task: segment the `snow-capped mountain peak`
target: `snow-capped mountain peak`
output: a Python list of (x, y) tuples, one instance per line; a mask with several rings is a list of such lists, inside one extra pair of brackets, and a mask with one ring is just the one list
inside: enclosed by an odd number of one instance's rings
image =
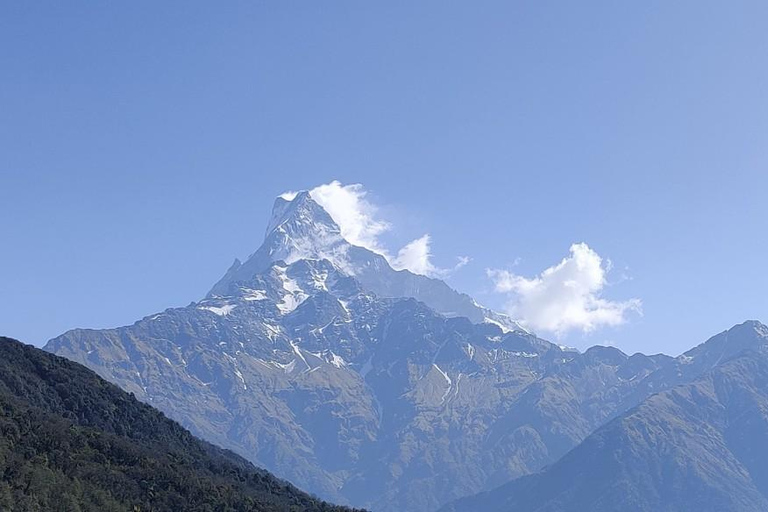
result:
[(316, 202), (307, 191), (302, 191), (289, 198), (282, 196), (276, 198), (263, 243), (243, 264), (237, 260), (224, 276), (210, 291), (208, 295), (225, 295), (231, 284), (248, 280), (266, 270), (275, 262), (281, 261), (290, 264), (303, 259), (316, 260), (324, 259), (330, 261), (334, 266), (348, 274), (353, 274), (347, 254), (351, 245), (342, 237), (340, 228), (324, 208)]
[(290, 233), (301, 236), (306, 236), (310, 230), (319, 228), (328, 233), (341, 237), (341, 231), (339, 227), (325, 209), (316, 202), (306, 190), (298, 193), (291, 199), (281, 196), (277, 197), (273, 206), (272, 215), (265, 234), (265, 241), (275, 231)]
[(280, 196), (276, 199), (271, 219), (269, 223), (264, 243), (254, 256), (259, 256), (258, 261), (262, 262), (263, 252), (267, 252), (268, 258), (263, 263), (272, 262), (281, 260), (289, 264), (302, 259), (327, 259), (340, 269), (350, 274), (354, 273), (349, 263), (347, 255), (350, 245), (341, 235), (341, 229), (332, 218), (318, 203), (314, 201), (307, 191), (298, 193), (290, 202)]
[(480, 306), (468, 295), (457, 292), (441, 280), (413, 273), (407, 270), (394, 270), (385, 257), (366, 248), (353, 245), (343, 237), (341, 228), (327, 211), (306, 190), (287, 196), (281, 196), (276, 199), (263, 243), (243, 264), (236, 260), (224, 276), (209, 292), (208, 297), (222, 297), (232, 293), (239, 283), (247, 282), (268, 269), (276, 262), (282, 262), (287, 265), (303, 260), (325, 260), (344, 275), (354, 277), (364, 289), (382, 297), (411, 297), (423, 302), (436, 311), (446, 316), (466, 317), (475, 323), (492, 322), (509, 331), (523, 331), (520, 327), (508, 317)]

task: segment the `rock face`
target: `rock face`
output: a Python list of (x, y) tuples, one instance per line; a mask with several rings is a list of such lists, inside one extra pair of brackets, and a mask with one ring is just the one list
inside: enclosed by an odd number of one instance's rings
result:
[(130, 326), (104, 330), (74, 330), (50, 341), (46, 349), (81, 363), (169, 415), (201, 437), (231, 449), (297, 485), (330, 500), (383, 511), (430, 511), (452, 500), (492, 488), (553, 463), (602, 424), (648, 395), (647, 377), (676, 363), (666, 356), (626, 355), (614, 348), (595, 347), (584, 353), (569, 351), (527, 333), (508, 318), (488, 310), (438, 280), (392, 269), (382, 256), (346, 242), (330, 216), (304, 192), (290, 202), (279, 198), (263, 244), (243, 265), (237, 261), (202, 301), (149, 316)]
[(195, 511), (228, 510), (270, 512), (292, 512), (299, 510), (322, 512), (353, 512), (348, 509), (324, 503), (256, 468), (239, 456), (199, 440), (155, 409), (140, 402), (80, 365), (7, 338), (0, 337), (0, 491), (0, 510), (23, 511), (51, 510), (74, 511), (178, 510)]
[(666, 511), (685, 512), (756, 512), (768, 510), (768, 328), (756, 322), (747, 322), (715, 337), (679, 358), (675, 362), (647, 379), (646, 387), (674, 376), (678, 383), (696, 373), (700, 374), (687, 384), (679, 384), (653, 396), (598, 430), (554, 465), (538, 474), (521, 478), (490, 492), (460, 500), (445, 507), (444, 512), (496, 511), (537, 512), (625, 511), (636, 512)]

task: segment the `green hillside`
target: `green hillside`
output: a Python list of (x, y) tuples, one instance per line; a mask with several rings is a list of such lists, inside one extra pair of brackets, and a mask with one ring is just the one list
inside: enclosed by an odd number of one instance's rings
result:
[(107, 512), (114, 511), (292, 511), (345, 511), (349, 509), (328, 504), (312, 497), (252, 465), (243, 458), (197, 439), (182, 427), (82, 366), (11, 339), (0, 337), (0, 511), (17, 511)]

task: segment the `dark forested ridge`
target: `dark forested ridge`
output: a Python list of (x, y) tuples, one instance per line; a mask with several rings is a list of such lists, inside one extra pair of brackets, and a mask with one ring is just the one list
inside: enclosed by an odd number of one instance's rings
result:
[(327, 504), (304, 493), (232, 453), (199, 440), (175, 422), (99, 377), (85, 367), (8, 338), (0, 337), (0, 511), (7, 511), (262, 511), (344, 511), (349, 509)]

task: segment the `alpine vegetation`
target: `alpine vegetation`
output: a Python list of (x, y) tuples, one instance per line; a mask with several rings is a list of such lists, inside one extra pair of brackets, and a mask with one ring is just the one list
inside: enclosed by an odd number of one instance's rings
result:
[(327, 504), (256, 468), (241, 457), (197, 439), (175, 422), (99, 377), (80, 365), (8, 338), (0, 337), (0, 480), (0, 510), (24, 512), (57, 510), (103, 512), (180, 510), (188, 511), (234, 510), (246, 512), (292, 512), (299, 510), (318, 512), (344, 512), (348, 509)]

